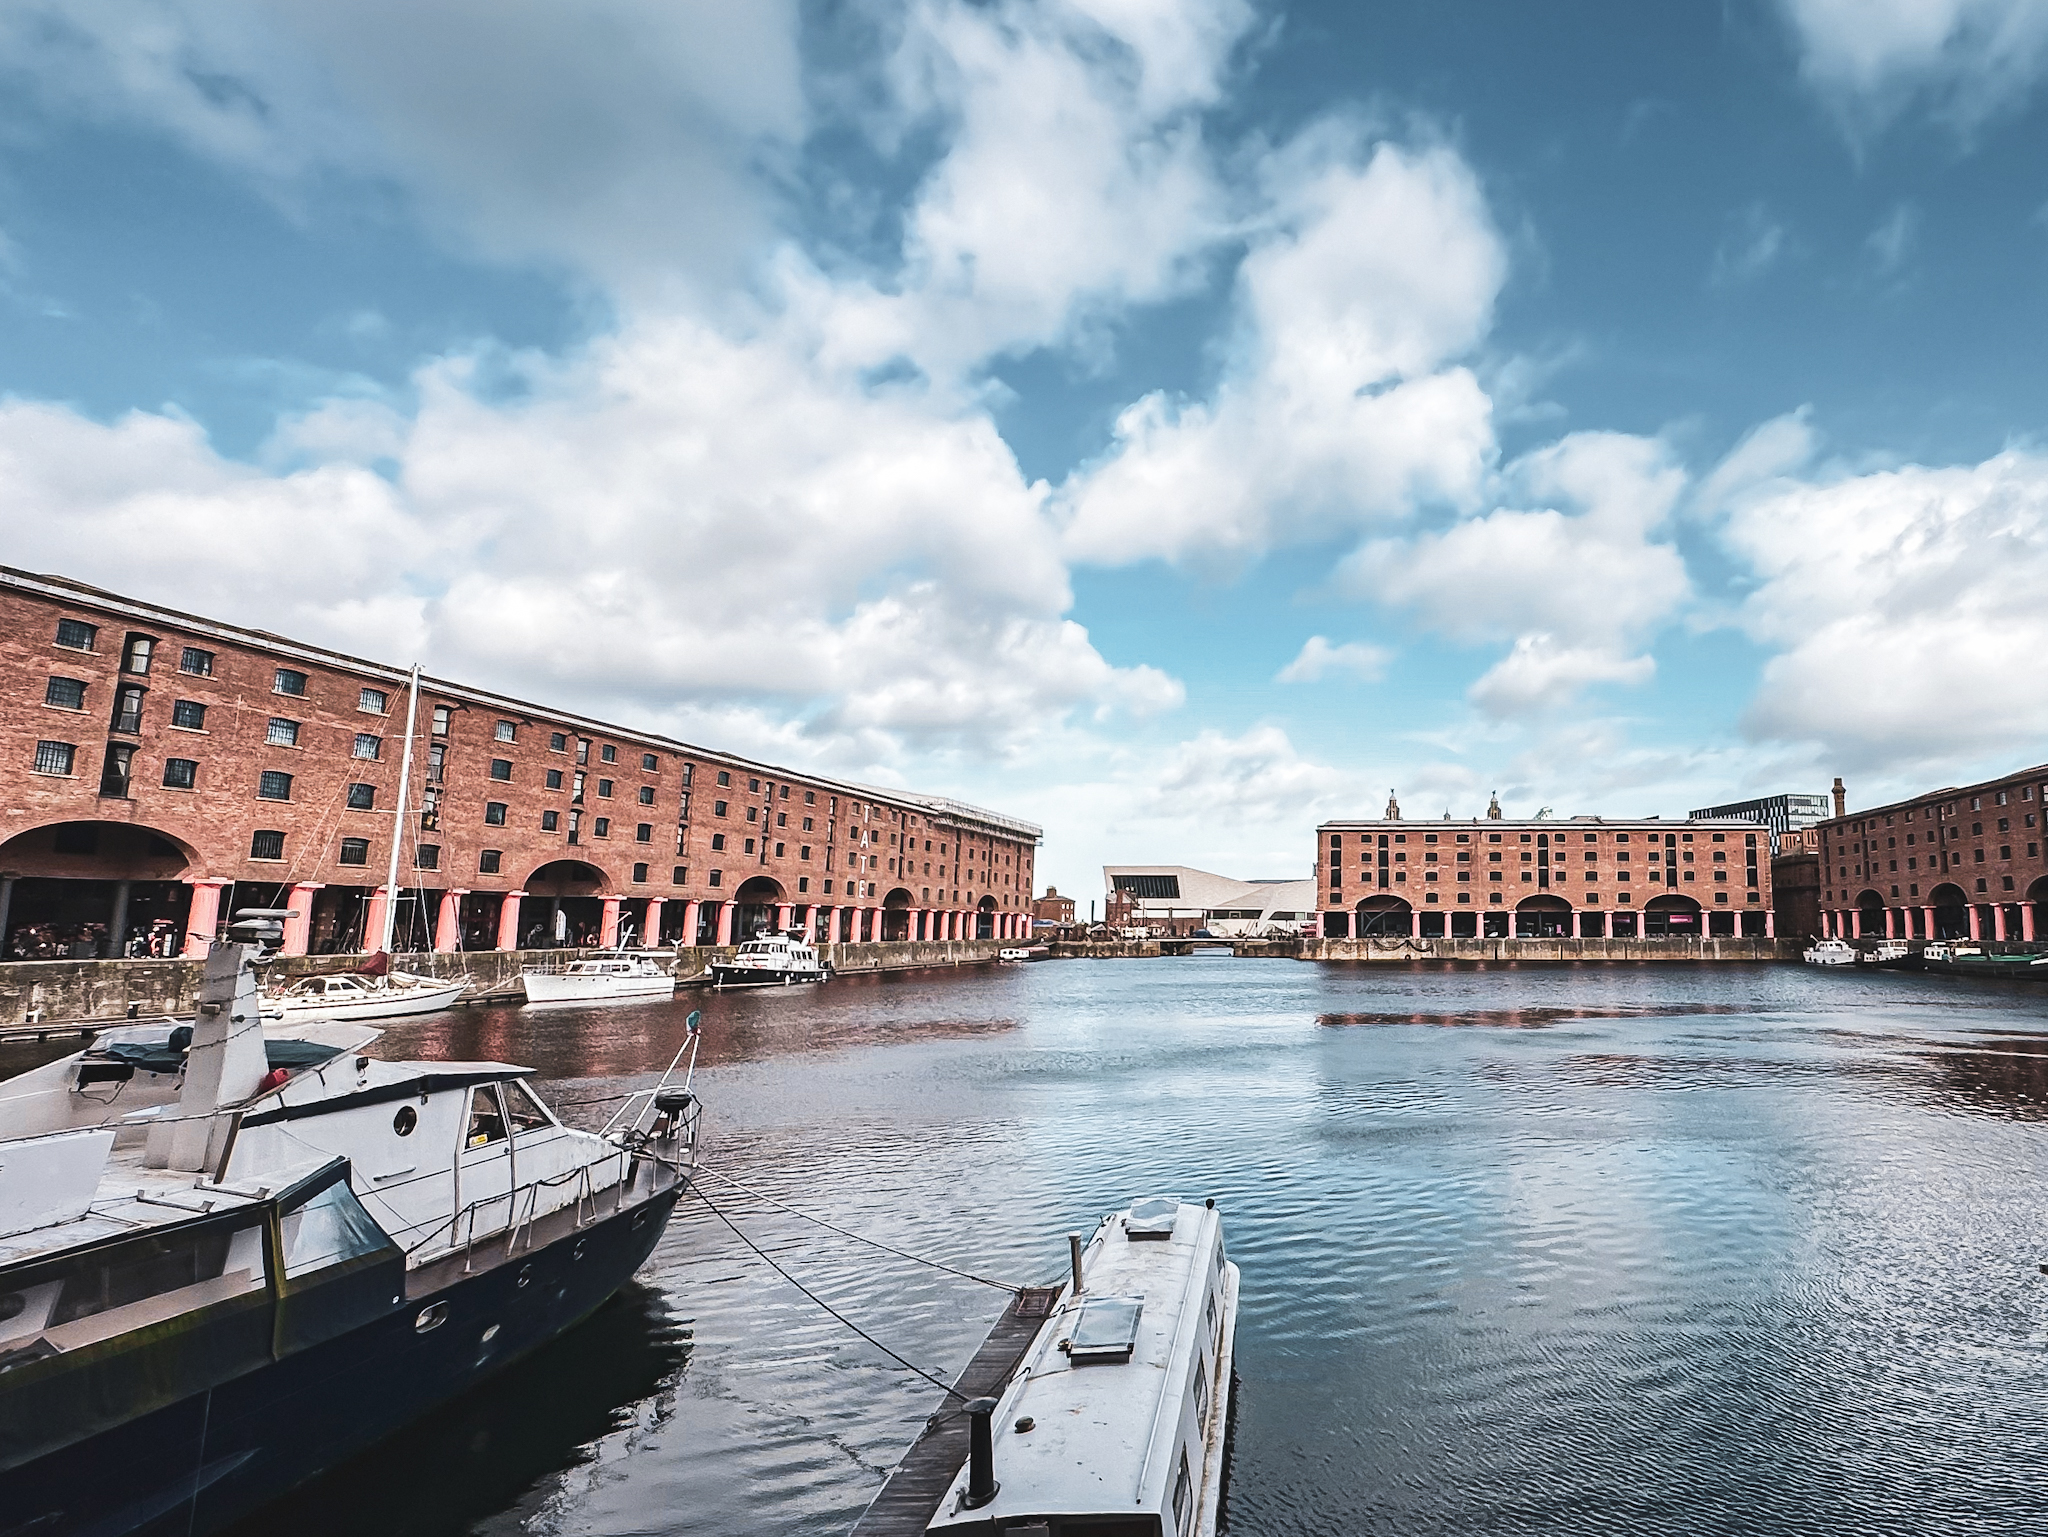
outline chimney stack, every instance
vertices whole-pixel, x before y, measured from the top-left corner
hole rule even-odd
[[[1834,809],[1834,816],[1838,819],[1844,816],[1846,812],[1846,794],[1843,780],[1838,775],[1834,780],[1832,790]]]

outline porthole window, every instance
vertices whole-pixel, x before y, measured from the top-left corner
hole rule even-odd
[[[416,1128],[418,1123],[417,1113],[412,1105],[404,1105],[396,1112],[393,1122],[394,1133],[401,1137],[409,1136]]]

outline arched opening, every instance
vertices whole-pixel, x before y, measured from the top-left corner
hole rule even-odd
[[[1876,890],[1867,888],[1857,895],[1856,904],[1861,936],[1881,938],[1885,936],[1886,919],[1884,898]]]
[[[1518,903],[1515,913],[1515,934],[1521,938],[1545,938],[1568,937],[1571,931],[1571,906],[1564,899],[1553,896],[1531,896]]]
[[[986,896],[981,899],[975,914],[975,937],[979,939],[990,939],[995,937],[995,917],[997,906],[993,896]]]
[[[1690,897],[1674,894],[1667,894],[1650,899],[1644,906],[1642,913],[1642,929],[1645,937],[1699,937],[1703,932],[1701,905]]]
[[[1934,909],[1935,928],[1933,937],[1944,940],[1963,939],[1969,936],[1968,900],[1962,888],[1952,883],[1944,883],[1930,892],[1929,901]]]
[[[883,902],[881,939],[890,942],[903,942],[915,937],[911,932],[911,912],[912,896],[907,888],[897,887],[888,892]]]
[[[588,947],[597,944],[602,929],[602,897],[611,884],[602,870],[582,860],[561,859],[540,866],[521,883],[528,894],[521,905],[522,948],[544,948],[562,946]]]
[[[1412,905],[1404,899],[1388,895],[1366,898],[1356,905],[1354,916],[1354,932],[1359,937],[1390,937],[1409,936],[1412,931]]]
[[[778,881],[766,876],[754,876],[743,882],[733,895],[736,909],[733,937],[736,943],[761,933],[775,931],[780,925],[779,907],[786,899],[785,889]]]
[[[128,954],[181,954],[192,889],[181,878],[198,860],[191,846],[153,829],[126,822],[71,821],[30,829],[0,844],[0,959],[106,958]]]

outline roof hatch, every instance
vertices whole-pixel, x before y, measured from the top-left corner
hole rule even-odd
[[[1128,1239],[1133,1241],[1156,1240],[1167,1240],[1172,1237],[1180,1204],[1178,1198],[1158,1197],[1134,1202],[1126,1215],[1125,1228]]]
[[[1134,1297],[1084,1297],[1070,1338],[1069,1355],[1074,1364],[1128,1361],[1134,1349],[1138,1325],[1143,1305],[1142,1299]]]

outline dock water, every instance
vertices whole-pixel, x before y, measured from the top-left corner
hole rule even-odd
[[[968,1455],[970,1425],[961,1405],[978,1397],[995,1397],[1011,1376],[1062,1292],[1060,1287],[1024,1288],[1013,1297],[953,1386],[955,1395],[944,1399],[853,1529],[850,1537],[918,1537],[923,1531]]]

